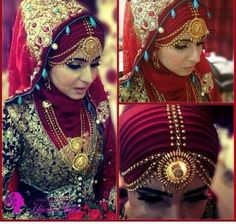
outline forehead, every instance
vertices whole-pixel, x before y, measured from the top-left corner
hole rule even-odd
[[[183,33],[183,35],[181,37],[180,41],[189,40],[192,42],[198,42],[196,40],[192,40],[190,39],[192,39],[191,35],[188,33],[187,32]],[[203,36],[199,39],[202,40],[206,39],[205,38],[205,36]]]
[[[201,179],[201,178],[197,176],[196,175],[186,188],[179,192],[175,194],[174,193],[174,197],[176,195],[180,196],[184,194],[186,192],[194,190],[199,188],[203,186],[204,184]],[[150,182],[146,185],[144,186],[150,188],[157,190],[164,191],[166,192],[166,190],[163,185],[158,178],[159,177],[155,177],[150,180]]]

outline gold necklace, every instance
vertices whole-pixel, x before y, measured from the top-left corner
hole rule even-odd
[[[91,138],[89,134],[85,132],[85,116],[83,112],[84,106],[80,111],[81,131],[81,135],[78,137],[71,138],[67,138],[61,128],[58,122],[54,111],[51,103],[47,100],[46,100],[42,102],[42,106],[47,123],[53,135],[53,136],[58,144],[60,151],[60,152],[67,163],[71,165],[76,171],[82,171],[86,169],[89,165],[88,151],[90,147],[91,142]],[[90,133],[94,132],[91,129],[91,120],[85,108],[86,115],[89,122],[89,133]]]

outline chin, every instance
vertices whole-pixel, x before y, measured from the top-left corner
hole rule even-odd
[[[71,96],[68,95],[69,98],[73,100],[79,100],[83,98],[84,98],[85,94],[81,95],[69,95]]]

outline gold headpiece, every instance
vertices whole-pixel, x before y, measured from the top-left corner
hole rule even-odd
[[[84,38],[70,48],[63,52],[59,54],[49,57],[48,56],[49,62],[48,60],[49,65],[53,66],[56,65],[61,65],[63,64],[72,62],[75,57],[80,53],[81,53],[81,55],[85,61],[90,63],[98,56],[102,54],[102,46],[100,40],[96,37],[93,36],[94,34],[93,28],[89,23],[87,19],[86,18],[83,22],[83,23],[87,32],[88,37]],[[66,54],[74,50],[75,51],[63,60],[59,62],[53,62],[53,60],[51,59],[59,58]]]
[[[51,45],[52,43],[52,37],[53,33],[61,23],[71,17],[81,13],[83,11],[83,7],[75,0],[60,0],[62,1],[54,0],[23,0],[20,7],[21,7],[22,16],[24,20],[24,25],[27,36],[27,44],[32,55],[34,57],[39,60],[42,52],[42,49]]]
[[[209,186],[212,180],[208,172],[202,164],[202,162],[206,163],[215,168],[215,163],[208,158],[200,154],[182,150],[186,145],[186,141],[184,125],[183,119],[181,111],[180,106],[172,105],[171,106],[167,105],[167,114],[169,122],[170,134],[170,141],[171,139],[170,148],[175,148],[167,153],[161,153],[153,155],[142,160],[136,163],[129,168],[124,172],[120,173],[124,177],[131,172],[137,169],[146,164],[150,164],[148,167],[140,177],[134,181],[130,183],[126,183],[126,187],[128,191],[134,191],[141,187],[145,185],[155,177],[153,176],[157,176],[163,186],[165,191],[169,193],[175,193],[185,191],[186,188],[196,175],[200,177],[203,183]]]
[[[189,34],[190,38],[191,41],[196,42],[200,41],[201,40],[209,34],[209,31],[207,27],[206,23],[203,18],[198,18],[198,13],[196,9],[193,9],[193,8],[192,4],[188,3],[188,5],[192,13],[192,14],[195,18],[186,22],[186,23],[177,30],[174,32],[162,38],[159,38],[155,39],[155,46],[159,48],[163,47],[168,48],[174,47],[177,44],[182,40],[184,35],[187,34]],[[172,38],[170,37],[177,35],[175,34],[179,33],[179,35],[171,40],[169,43],[165,44],[160,44],[159,42],[164,40],[167,39]]]
[[[61,65],[63,64],[72,62],[75,57],[80,53],[83,55],[83,59],[90,63],[95,59],[97,55],[101,55],[102,53],[102,46],[100,40],[96,37],[91,36],[84,38],[72,47],[66,51],[60,54],[50,57],[48,63],[52,66],[57,65]],[[76,50],[65,59],[63,61],[57,62],[53,62],[52,59],[60,57],[74,49],[77,48]]]
[[[132,14],[134,18],[134,24],[137,35],[140,39],[142,43],[145,43],[146,39],[149,35],[150,31],[152,31],[156,30],[159,24],[158,17],[163,11],[166,7],[170,5],[174,0],[157,0],[159,1],[153,0],[146,1],[142,0],[133,0],[130,2],[131,6]]]

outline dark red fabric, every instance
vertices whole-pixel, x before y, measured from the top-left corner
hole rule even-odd
[[[166,105],[135,105],[123,113],[120,118],[120,168],[121,172],[125,171],[135,163],[145,158],[158,153],[169,152],[176,149],[176,146],[171,146],[170,131],[169,122],[166,107]],[[215,128],[207,111],[200,107],[196,106],[190,106],[182,105],[181,110],[182,114],[186,140],[186,146],[181,146],[181,151],[187,151],[194,152],[207,157],[216,163],[220,147],[219,146],[219,139]],[[124,177],[126,183],[129,183],[140,177],[150,164],[148,162]],[[209,168],[207,163],[203,163],[209,170],[211,176],[213,177],[214,171],[210,165]]]
[[[133,22],[133,18],[130,6],[131,3],[127,3],[124,20],[123,50],[124,56],[124,75],[130,75],[136,64],[142,72],[150,101],[155,101],[155,97],[150,87],[151,82],[159,92],[164,94],[166,101],[187,101],[186,96],[186,83],[190,81],[190,77],[181,77],[173,73],[162,65],[160,69],[157,70],[153,65],[151,60],[152,54],[155,49],[154,42],[150,43],[152,41],[156,31],[151,31],[143,48],[140,41],[136,34]],[[188,3],[192,4],[192,1],[187,1],[176,8],[175,7],[176,17],[172,18],[170,14],[162,25],[165,31],[164,33],[156,35],[154,39],[157,39],[165,37],[174,32],[186,23],[186,22],[195,18],[192,14]],[[200,62],[195,67],[195,72],[200,80],[205,73],[211,72],[211,69],[203,53]],[[203,18],[210,30],[210,20],[207,15],[207,10],[200,5],[198,18]],[[181,2],[181,0],[177,0],[165,9],[159,17],[158,20],[160,23],[170,10],[176,5]],[[214,88],[209,97],[211,101],[221,101],[218,91]],[[158,42],[160,44],[167,44],[180,33],[176,33],[175,35]],[[148,49],[149,56],[149,60],[146,62],[143,58],[143,54],[149,44],[151,45]],[[194,93],[190,92],[192,100],[194,98]]]
[[[24,28],[24,24],[22,19],[20,10],[18,10],[17,14],[13,31],[13,34],[11,48],[9,58],[9,63],[8,68],[9,72],[8,76],[9,88],[8,92],[9,96],[15,95],[16,94],[16,90],[22,91],[27,88],[31,87],[30,75],[32,75],[34,67],[36,66],[36,61],[31,55],[28,48],[26,41],[27,36]]]

